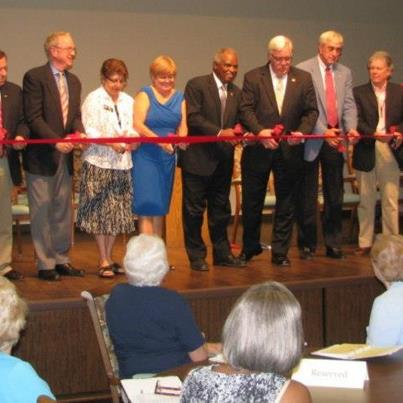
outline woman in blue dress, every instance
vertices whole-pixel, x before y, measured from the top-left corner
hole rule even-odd
[[[144,143],[132,154],[133,164],[132,173],[134,194],[133,205],[133,213],[138,216],[140,233],[162,236],[163,228],[163,218],[168,213],[172,192],[176,160],[174,145],[167,143],[150,144]],[[134,126],[140,136],[149,137],[166,137],[171,134],[182,136],[187,136],[186,111],[183,93],[175,91],[176,63],[168,56],[158,56],[150,66],[151,85],[142,88],[135,98],[134,115]],[[182,149],[186,145],[180,145]]]

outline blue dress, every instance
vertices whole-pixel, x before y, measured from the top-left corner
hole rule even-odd
[[[142,144],[139,148],[132,153],[133,166],[132,170],[133,188],[134,193],[133,204],[133,213],[142,216],[163,216],[168,213],[172,192],[176,159],[174,154],[171,155],[165,152],[159,145],[153,144]],[[184,98],[182,92],[175,92],[165,104],[161,104],[156,98],[150,85],[140,90],[147,94],[150,101],[150,106],[144,124],[161,137],[167,137],[169,133],[175,133],[181,121],[182,116],[181,111],[181,105]]]

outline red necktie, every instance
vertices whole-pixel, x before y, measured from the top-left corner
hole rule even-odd
[[[338,123],[338,119],[336,101],[336,94],[334,84],[333,76],[331,67],[327,65],[325,72],[326,99],[327,117],[327,121],[329,128],[333,128],[337,127]]]
[[[3,129],[3,125],[2,108],[2,104],[1,95],[0,97],[0,140],[4,140],[5,138],[5,130]],[[2,144],[0,144],[0,158],[3,157],[4,145]]]

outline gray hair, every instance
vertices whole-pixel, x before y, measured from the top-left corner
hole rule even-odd
[[[292,54],[293,48],[293,44],[291,40],[287,37],[282,35],[279,35],[274,37],[268,42],[267,47],[269,53],[273,52],[271,51],[281,50],[285,48],[289,47]]]
[[[221,63],[223,55],[227,53],[231,53],[237,56],[237,53],[235,49],[231,48],[227,47],[229,48],[222,48],[217,51],[214,56],[214,62],[217,63]]]
[[[17,343],[21,329],[24,327],[26,322],[27,306],[24,300],[20,298],[14,285],[6,278],[0,275],[0,351],[7,353],[11,353],[11,348]]]
[[[367,67],[369,68],[371,63],[375,60],[378,59],[383,59],[387,67],[391,69],[392,72],[394,69],[394,67],[392,59],[389,53],[381,50],[382,51],[376,51],[370,56],[368,60]]]
[[[44,48],[46,55],[49,60],[50,54],[50,49],[53,47],[57,46],[59,42],[59,38],[69,36],[72,40],[72,35],[68,32],[62,31],[58,31],[50,34],[46,39],[44,44]]]
[[[265,282],[251,287],[239,298],[227,319],[224,326],[222,339],[223,343],[223,353],[229,364],[235,368],[241,368],[253,371],[287,374],[300,361],[304,341],[300,305],[293,294],[282,284],[275,282]]]
[[[391,282],[399,281],[403,281],[403,236],[399,235],[390,235],[378,234],[371,250],[371,260],[374,271],[378,279],[384,283],[388,287]]]
[[[158,286],[162,281],[169,269],[165,245],[162,239],[153,235],[142,234],[131,238],[128,243],[126,252],[123,263],[125,268],[127,277],[130,284],[137,286]]]
[[[329,42],[335,42],[339,43],[343,45],[344,43],[344,39],[341,33],[340,33],[336,31],[330,30],[322,33],[319,38],[319,44],[325,44]]]

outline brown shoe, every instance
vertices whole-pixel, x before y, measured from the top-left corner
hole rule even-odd
[[[368,256],[370,254],[371,248],[372,247],[360,247],[354,250],[354,255],[359,256]]]

